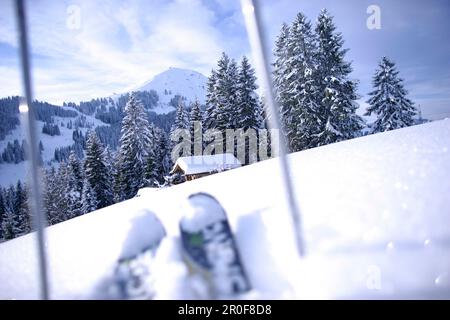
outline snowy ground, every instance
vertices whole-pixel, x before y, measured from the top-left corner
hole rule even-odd
[[[142,196],[48,228],[47,242],[53,298],[90,298],[100,296],[98,289],[111,274],[116,260],[160,239],[162,233],[156,220],[142,218],[143,210],[154,213],[161,221],[167,233],[158,251],[155,266],[155,285],[161,298],[192,298],[186,287],[187,272],[177,252],[178,222],[183,212],[183,205],[188,195],[200,191],[208,192],[215,196],[226,209],[254,290],[247,298],[450,298],[450,174],[450,119],[374,135],[293,154],[289,158],[292,167],[297,197],[300,204],[307,255],[301,260],[296,254],[289,214],[284,206],[283,189],[276,158],[146,194]],[[38,291],[34,235],[31,234],[0,245],[0,298],[38,298]]]

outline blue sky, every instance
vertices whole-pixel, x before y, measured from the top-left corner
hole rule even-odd
[[[107,96],[115,92],[123,92],[140,84],[172,66],[193,69],[208,75],[223,50],[238,59],[244,55],[251,55],[239,1],[227,0],[172,0],[90,1],[72,0],[68,1],[34,0],[28,2],[31,33],[31,46],[33,54],[33,73],[36,98],[55,103],[85,100],[96,97]],[[343,33],[346,47],[350,49],[347,56],[353,63],[354,70],[352,77],[360,81],[359,92],[366,101],[366,95],[371,89],[371,79],[378,62],[383,55],[387,55],[396,62],[412,99],[421,105],[423,114],[433,118],[450,117],[450,2],[446,0],[413,1],[409,0],[288,0],[262,1],[263,18],[270,43],[274,40],[282,22],[290,23],[298,11],[302,11],[314,22],[320,10],[325,7],[334,15],[338,30]],[[0,8],[0,96],[19,94],[21,89],[17,51],[17,39],[12,0],[1,0]],[[368,15],[366,11],[369,5],[378,5],[381,10],[381,30],[370,30],[365,26]]]

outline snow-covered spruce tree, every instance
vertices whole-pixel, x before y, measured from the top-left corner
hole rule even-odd
[[[114,155],[113,169],[112,170],[113,174],[112,178],[113,182],[113,195],[114,195],[113,199],[115,203],[117,203],[126,200],[125,195],[122,189],[122,183],[121,178],[122,180],[121,167],[122,159],[120,152],[116,152]]]
[[[147,158],[144,173],[144,186],[147,187],[155,188],[159,186],[159,179],[157,163],[156,159],[154,155],[155,154],[150,154]]]
[[[104,156],[103,156],[107,169],[108,175],[111,185],[114,185],[114,178],[116,174],[115,157],[115,152],[111,150],[110,146],[106,146],[104,150]],[[112,188],[113,193],[114,195],[114,188]]]
[[[67,167],[67,183],[65,193],[67,195],[69,212],[68,213],[68,218],[76,217],[82,214],[81,211],[82,202],[81,199],[83,188],[83,181],[84,179],[82,170],[82,166],[80,161],[77,157],[74,151],[71,151],[69,157]]]
[[[226,146],[225,135],[225,129],[236,129],[237,110],[237,88],[238,68],[236,62],[228,57],[225,53],[223,53],[218,62],[217,70],[212,74],[208,83],[207,92],[207,110],[204,118],[205,126],[205,130],[214,129],[221,131],[223,135],[223,139],[222,143],[224,147]],[[224,150],[215,150],[214,153],[222,153]]]
[[[275,97],[279,105],[280,109],[281,119],[284,127],[288,126],[286,121],[290,119],[287,115],[288,105],[287,101],[288,99],[288,92],[287,94],[288,83],[286,80],[288,74],[288,70],[286,70],[287,64],[287,60],[289,55],[288,50],[288,42],[290,30],[288,25],[285,23],[283,23],[280,33],[275,43],[275,47],[274,52],[275,61],[273,64],[273,80],[275,92]]]
[[[121,184],[115,183],[120,180],[119,167],[120,161],[118,161],[119,157],[119,151],[113,151],[110,146],[106,146],[104,150],[104,162],[107,169],[109,182],[111,186],[112,198],[113,203],[125,200],[121,196],[120,185]]]
[[[216,76],[215,97],[217,101],[216,118],[216,129],[223,131],[226,129],[232,129],[236,128],[237,110],[237,88],[238,68],[235,60],[229,58],[224,52],[218,62],[218,68],[216,72]]]
[[[45,172],[44,181],[44,190],[43,194],[44,200],[44,206],[46,211],[48,223],[51,225],[61,222],[71,218],[69,207],[69,198],[66,192],[68,183],[68,168],[66,163],[62,162],[56,173],[55,167],[53,167]]]
[[[191,104],[191,109],[189,117],[190,126],[189,127],[191,138],[191,151],[192,155],[202,155],[200,154],[196,154],[196,150],[197,151],[203,152],[202,138],[203,132],[203,116],[199,101],[196,99],[194,103]]]
[[[5,189],[3,195],[5,210],[3,220],[1,226],[3,236],[3,240],[8,240],[12,239],[16,236],[14,227],[15,223],[14,218],[15,220],[14,203],[14,187],[10,186],[9,188]]]
[[[29,213],[28,198],[28,193],[26,187],[21,184],[20,179],[17,183],[14,195],[14,211],[13,228],[14,236],[17,237],[29,233],[31,230],[31,221]]]
[[[321,117],[320,130],[315,136],[313,144],[318,146],[352,138],[358,136],[364,125],[363,119],[356,114],[358,106],[356,102],[358,98],[357,92],[357,83],[349,79],[349,76],[352,71],[351,63],[345,61],[345,55],[348,50],[343,48],[344,42],[341,33],[337,32],[332,18],[326,10],[322,10],[318,18],[315,30],[317,38],[317,60],[318,74],[321,84]]]
[[[165,181],[165,176],[170,172],[171,168],[171,163],[170,146],[167,134],[163,130],[159,128],[155,128],[154,137],[155,137],[154,150],[156,161],[159,185],[163,185]]]
[[[173,124],[171,128],[171,132],[177,129],[188,129],[189,127],[189,122],[187,112],[186,113],[184,102],[180,100],[177,107],[176,112],[175,119]]]
[[[97,197],[95,191],[87,179],[84,179],[83,183],[82,198],[81,196],[82,201],[81,214],[86,214],[91,212],[97,210],[98,206],[98,202]]]
[[[98,209],[108,206],[114,203],[113,198],[112,186],[110,172],[106,163],[104,149],[95,132],[91,131],[87,135],[86,155],[84,163],[85,177],[89,182],[97,197],[98,203]]]
[[[3,188],[0,187],[0,241],[1,243],[4,239],[4,235],[3,228],[2,229],[3,222],[6,218],[6,206],[3,194],[4,194],[4,192]]]
[[[372,127],[372,133],[377,133],[409,126],[414,125],[414,116],[418,113],[412,101],[407,98],[407,92],[404,88],[402,79],[398,76],[399,73],[396,68],[395,63],[390,60],[386,57],[383,57],[373,78],[373,85],[375,90],[370,93],[371,98],[368,100],[369,106],[365,115],[369,116],[373,113],[376,114],[377,118]]]
[[[56,172],[54,167],[52,167],[45,171],[44,179],[43,192],[43,203],[47,216],[47,220],[50,225],[54,224],[54,218],[57,214],[58,211],[56,207],[56,199],[58,195],[55,192],[55,186]]]
[[[207,83],[206,94],[206,108],[204,120],[204,130],[212,129],[216,128],[216,121],[217,103],[215,87],[216,86],[217,78],[216,71],[213,69]]]
[[[131,95],[125,107],[125,115],[122,121],[119,154],[120,152],[120,179],[121,191],[125,199],[129,199],[135,196],[139,188],[145,187],[144,173],[149,153],[151,149],[151,134],[147,115],[141,102],[137,99],[135,95]],[[90,181],[96,191],[99,202],[102,203],[101,195],[95,187],[95,184]]]
[[[239,69],[237,81],[237,103],[236,128],[250,129],[248,128],[259,129],[263,127],[262,111],[256,91],[258,87],[256,84],[256,78],[254,69],[251,66],[247,58],[244,55]]]
[[[257,161],[257,150],[250,150],[250,140],[255,139],[257,144],[258,134],[258,129],[264,128],[264,122],[262,116],[262,110],[258,96],[256,92],[257,89],[255,71],[251,66],[247,58],[244,56],[241,62],[238,74],[237,83],[237,93],[235,119],[235,128],[244,130],[245,132],[250,129],[255,131],[256,136],[252,137],[250,136],[244,140],[237,138],[235,154],[238,156],[238,150],[242,147],[245,151],[245,157],[244,162],[247,164]]]
[[[172,159],[172,153],[177,145],[183,141],[183,134],[180,133],[181,130],[189,130],[189,121],[187,111],[186,113],[184,102],[180,100],[177,108],[174,122],[171,128],[170,137],[170,166],[172,166],[178,157],[183,156],[188,156],[182,154],[182,150],[179,150],[175,156],[175,159]]]
[[[156,134],[156,129],[152,122],[149,125],[150,140],[150,144],[148,154],[146,160],[144,174],[144,187],[159,187],[159,171],[158,154],[158,150]]]
[[[317,69],[315,65],[315,57],[316,47],[311,24],[303,13],[298,13],[292,24],[287,40],[287,55],[285,63],[285,70],[284,79],[281,80],[281,91],[278,95],[281,102],[281,111],[282,121],[287,138],[289,147],[292,152],[303,150],[312,147],[312,143],[311,137],[318,132],[318,127],[320,123],[318,97],[319,85],[317,79]]]
[[[66,162],[62,162],[59,167],[57,173],[55,177],[55,188],[53,192],[56,197],[56,205],[55,203],[56,210],[56,214],[53,218],[55,223],[62,222],[68,220],[71,216],[69,210],[69,198],[65,191],[68,183],[68,167]]]

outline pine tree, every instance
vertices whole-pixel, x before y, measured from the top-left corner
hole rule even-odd
[[[218,62],[218,68],[216,74],[215,97],[217,102],[216,115],[216,129],[223,131],[223,132],[227,129],[232,129],[236,128],[237,108],[236,104],[237,100],[237,86],[238,70],[236,62],[228,57],[224,52]]]
[[[168,139],[167,134],[162,130],[156,127],[155,132],[155,142],[154,146],[155,158],[157,159],[157,163],[158,181],[160,185],[164,184],[165,180],[165,176],[168,175],[171,169],[171,158]]]
[[[180,100],[177,107],[176,112],[175,119],[171,129],[172,132],[177,129],[187,129],[189,128],[188,121],[188,117],[185,108],[184,101]]]
[[[258,157],[257,150],[250,150],[250,142],[254,139],[257,147],[258,139],[258,130],[263,128],[264,125],[262,116],[263,114],[259,99],[256,91],[257,89],[255,71],[251,66],[247,58],[244,56],[241,62],[238,74],[237,83],[237,94],[235,120],[236,129],[243,129],[250,136],[244,140],[238,138],[235,150],[235,155],[239,157],[238,150],[245,150],[245,159],[241,159],[247,164],[256,162]],[[252,132],[248,132],[249,128]]]
[[[175,120],[171,128],[170,137],[170,149],[172,154],[174,149],[179,143],[183,141],[183,136],[180,131],[189,130],[189,122],[187,114],[185,110],[184,102],[180,100],[176,111]],[[171,167],[178,157],[183,156],[187,156],[182,154],[182,150],[179,150],[175,156],[175,159],[172,159],[172,155],[170,158],[170,165]]]
[[[127,103],[125,110],[125,115],[122,122],[119,153],[121,162],[120,166],[121,176],[120,181],[123,194],[126,200],[134,197],[139,189],[145,186],[144,173],[149,152],[151,149],[151,135],[147,118],[147,114],[144,109],[142,104],[133,94]],[[98,198],[101,203],[101,197],[97,189],[94,187],[97,193]]]
[[[82,197],[82,201],[81,214],[86,214],[96,210],[99,206],[99,205],[95,191],[87,179],[85,179],[83,183]]]
[[[55,187],[54,191],[56,195],[56,205],[55,203],[56,210],[56,214],[54,218],[54,223],[59,223],[67,220],[71,218],[69,207],[69,198],[67,193],[65,192],[67,187],[69,174],[68,173],[69,170],[66,162],[62,162],[59,167],[55,179]]]
[[[384,56],[379,64],[379,68],[376,72],[373,79],[373,85],[375,90],[370,93],[371,98],[368,100],[369,106],[365,115],[369,116],[373,113],[376,114],[377,118],[372,127],[372,133],[383,132],[413,125],[415,121],[413,117],[418,113],[412,101],[407,98],[407,92],[404,88],[403,79],[399,78],[395,63]]]
[[[274,51],[275,61],[273,64],[273,80],[276,98],[277,101],[280,107],[280,112],[282,116],[283,126],[286,127],[287,125],[287,117],[288,103],[287,105],[288,95],[287,91],[288,89],[288,83],[286,80],[286,75],[288,75],[287,64],[287,60],[289,56],[288,47],[288,43],[290,30],[289,26],[285,23],[283,23],[280,33],[275,43],[275,47]]]
[[[115,156],[114,153],[109,146],[106,146],[104,150],[104,154],[103,159],[104,157],[106,168],[107,166],[108,178],[109,176],[112,184],[113,182],[113,177],[115,176],[115,172],[116,168],[114,165],[115,160]]]
[[[4,194],[4,192],[3,188],[0,187],[0,242],[1,242],[6,239],[4,237],[3,226],[3,221],[6,220],[6,207],[3,194]]]
[[[13,227],[14,236],[17,237],[29,233],[31,229],[31,225],[29,213],[28,200],[27,194],[28,194],[26,189],[19,180],[16,185],[16,188],[13,196],[14,198],[14,215],[13,224],[12,229]]]
[[[122,158],[120,152],[116,152],[114,158],[113,166],[112,170],[113,174],[112,178],[113,180],[113,188],[114,202],[117,203],[126,200],[125,195],[122,188],[123,183],[122,182],[122,175],[121,170]]]
[[[60,218],[60,209],[58,206],[59,200],[63,195],[61,194],[61,190],[58,190],[58,184],[56,180],[57,179],[57,175],[54,167],[50,168],[52,169],[46,171],[45,175],[44,192],[44,204],[47,215],[48,224],[52,225],[62,221]]]
[[[226,129],[236,129],[237,127],[238,108],[237,103],[237,91],[238,67],[235,61],[231,59],[223,52],[222,55],[218,62],[217,70],[213,72],[208,82],[207,89],[207,107],[204,121],[205,125],[205,130],[214,129],[221,131],[223,138],[221,142],[224,147],[226,146],[225,133]],[[222,153],[224,150],[215,149],[214,153]],[[216,143],[220,143],[220,141],[216,141]]]
[[[213,69],[207,83],[206,94],[206,109],[204,121],[204,129],[207,130],[216,128],[217,105],[216,92],[215,90],[217,79],[216,71]]]
[[[112,193],[112,202],[114,203],[116,202],[115,193],[116,190],[115,185],[115,178],[117,175],[116,156],[118,152],[116,152],[112,151],[110,147],[106,146],[104,150],[103,157],[107,172],[106,176],[107,176],[110,186],[110,190]]]
[[[84,179],[80,161],[78,159],[73,150],[72,149],[69,156],[67,168],[67,183],[65,192],[68,198],[68,209],[69,207],[68,217],[71,218],[81,215],[81,208],[82,204],[81,199],[83,188],[83,181]]]
[[[144,187],[159,187],[159,174],[158,151],[158,142],[156,136],[156,129],[151,122],[149,125],[149,130],[151,141],[149,148],[148,154],[146,160],[144,174]]]
[[[3,235],[3,240],[8,240],[12,239],[16,237],[16,227],[15,229],[16,224],[15,220],[16,216],[14,210],[14,200],[15,194],[13,185],[4,191],[4,198],[5,212],[1,227]]]
[[[203,117],[202,112],[199,101],[196,99],[194,103],[191,106],[191,110],[189,118],[190,124],[189,128],[191,137],[191,151],[192,155],[200,155],[202,154],[197,154],[196,150],[202,152],[203,148],[202,138],[203,136]]]
[[[285,42],[287,47],[284,54],[284,76],[280,74],[280,91],[277,96],[281,103],[281,113],[284,130],[287,137],[289,147],[291,151],[298,151],[313,147],[311,138],[318,130],[318,126],[320,122],[319,117],[318,91],[319,89],[315,60],[316,46],[311,24],[304,14],[299,13],[291,26],[286,41],[281,34],[278,42],[282,43]],[[287,33],[285,26],[281,31]]]
[[[247,58],[245,55],[242,59],[237,81],[237,111],[236,127],[244,129],[261,129],[263,126],[262,111],[256,91],[257,89],[255,71],[250,64]]]
[[[223,104],[224,109],[222,110],[226,111],[227,115],[224,119],[228,119],[228,123],[224,128],[237,129],[238,127],[237,120],[239,116],[238,101],[238,77],[239,69],[237,63],[234,59],[231,59],[229,65],[226,80],[222,83],[219,77],[219,85],[225,85],[225,95],[221,96],[221,92],[219,89],[219,97],[222,97],[221,101],[226,101],[227,103]],[[224,98],[227,97],[227,100]]]
[[[88,132],[86,151],[86,156],[84,164],[86,178],[89,182],[97,197],[98,203],[98,209],[108,206],[114,203],[112,185],[109,174],[109,170],[104,157],[104,149],[95,132]]]
[[[363,119],[356,114],[358,106],[356,102],[358,98],[357,91],[357,83],[349,79],[349,76],[352,71],[351,63],[345,61],[345,55],[348,50],[343,48],[344,42],[341,33],[337,32],[333,20],[326,10],[322,10],[317,20],[316,31],[318,47],[317,51],[318,73],[321,84],[320,91],[322,95],[321,104],[321,113],[320,130],[315,136],[314,145],[322,145],[352,138],[357,137],[364,125]]]

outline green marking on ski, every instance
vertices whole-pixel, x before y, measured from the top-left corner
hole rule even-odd
[[[191,235],[189,241],[191,246],[202,246],[203,244],[203,237],[201,233],[196,233]]]

